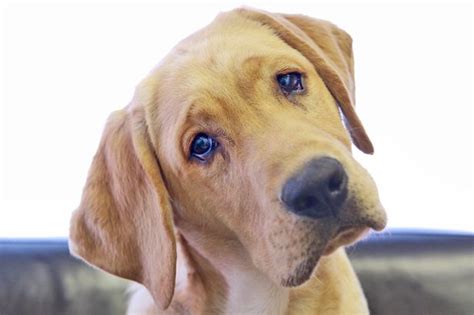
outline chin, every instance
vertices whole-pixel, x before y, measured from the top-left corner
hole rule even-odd
[[[319,261],[322,256],[321,254],[317,254],[303,259],[289,276],[281,280],[281,285],[285,287],[296,287],[301,285],[305,283],[311,276],[313,272],[316,268]]]
[[[325,246],[319,246],[319,248],[315,248],[311,253],[302,259],[288,276],[282,278],[280,284],[285,287],[296,287],[302,285],[311,278],[311,276],[318,266],[318,263],[322,257],[328,256],[334,253],[337,249],[354,243],[363,238],[371,230],[367,227],[341,227],[336,233],[333,238],[329,240]]]

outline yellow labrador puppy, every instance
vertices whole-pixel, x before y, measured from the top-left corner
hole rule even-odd
[[[210,25],[184,40],[140,83],[131,104],[110,116],[100,146],[92,164],[79,208],[73,214],[70,232],[70,246],[73,253],[98,268],[142,284],[147,289],[140,289],[132,299],[129,314],[365,314],[368,310],[362,290],[342,246],[355,241],[370,229],[381,230],[385,226],[386,218],[372,178],[351,156],[351,140],[363,152],[372,153],[373,148],[354,110],[353,59],[349,35],[331,23],[299,15],[274,14],[250,9],[238,9],[219,15]]]

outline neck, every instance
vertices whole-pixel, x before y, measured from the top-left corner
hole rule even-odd
[[[322,258],[312,278],[303,285],[292,289],[283,288],[275,284],[263,273],[257,270],[244,250],[239,248],[234,242],[228,240],[219,246],[205,242],[216,238],[199,238],[200,242],[208,246],[200,246],[192,241],[191,235],[184,234],[178,237],[178,259],[175,294],[170,307],[163,313],[158,312],[148,291],[142,288],[133,294],[129,305],[128,314],[283,314],[287,315],[320,314],[332,313],[339,314],[368,314],[368,308],[360,286],[343,249],[338,250],[329,256]]]
[[[202,292],[198,292],[199,296],[205,296],[206,301],[202,301],[206,307],[198,307],[205,314],[217,313],[222,314],[285,314],[288,308],[289,296],[289,289],[277,285],[273,282],[263,273],[254,266],[249,256],[240,243],[234,240],[223,240],[219,238],[207,238],[208,242],[202,242],[202,238],[197,237],[191,233],[181,233],[178,270],[176,293],[178,298],[186,289],[191,296],[197,293],[189,291],[200,287]],[[195,283],[197,278],[201,284]],[[201,242],[195,242],[198,238]],[[196,310],[196,304],[192,308]]]
[[[276,285],[265,275],[254,267],[252,264],[240,265],[235,264],[227,267],[229,268],[225,273],[224,277],[228,286],[228,296],[226,306],[226,313],[231,314],[285,314],[288,306],[289,298],[289,290],[285,288]]]
[[[183,309],[192,314],[283,314],[287,315],[318,314],[333,312],[340,314],[368,314],[367,305],[358,281],[343,248],[339,249],[329,256],[322,257],[312,278],[303,285],[292,289],[282,287],[272,282],[270,278],[255,267],[248,253],[235,238],[226,239],[221,236],[213,235],[208,232],[204,236],[199,232],[192,232],[180,230],[176,286],[175,295],[171,307],[177,314],[184,313]]]

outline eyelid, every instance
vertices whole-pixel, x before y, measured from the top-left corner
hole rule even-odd
[[[276,76],[281,75],[292,73],[294,72],[302,74],[300,75],[305,78],[306,77],[306,73],[300,67],[294,66],[289,66],[282,68],[276,72]]]
[[[189,158],[189,151],[193,141],[196,136],[201,133],[204,133],[214,138],[217,143],[217,147],[221,147],[226,144],[233,145],[234,141],[228,136],[224,129],[216,126],[212,126],[211,124],[200,124],[198,125],[194,125],[186,129],[182,134],[182,152],[183,156],[187,159]]]

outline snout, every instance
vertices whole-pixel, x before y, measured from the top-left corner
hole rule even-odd
[[[382,230],[386,223],[386,215],[380,202],[375,184],[367,171],[351,157],[343,152],[331,152],[331,157],[327,155],[316,157],[312,154],[310,160],[305,153],[301,158],[306,158],[304,164],[299,164],[301,160],[288,163],[289,167],[287,174],[282,180],[277,180],[273,182],[279,186],[272,191],[280,191],[278,211],[268,212],[275,215],[273,220],[268,221],[269,232],[266,236],[268,247],[275,263],[279,265],[284,262],[278,278],[283,286],[298,286],[305,282],[311,275],[321,257],[331,255],[339,248],[354,242],[364,236],[370,229]]]
[[[283,187],[281,195],[281,199],[288,210],[298,215],[316,219],[332,216],[337,217],[339,212],[346,202],[348,194],[348,177],[341,163],[333,158],[327,157],[313,158],[308,162],[290,178],[286,182]]]

